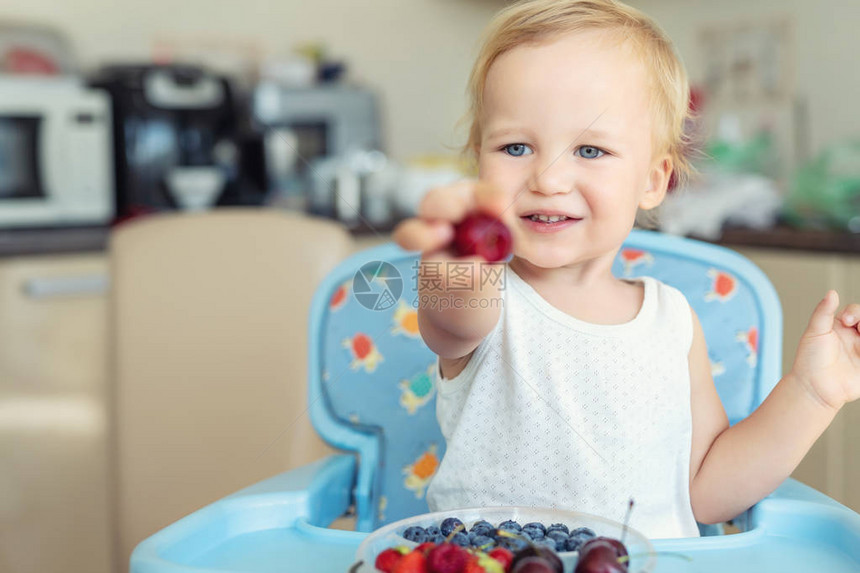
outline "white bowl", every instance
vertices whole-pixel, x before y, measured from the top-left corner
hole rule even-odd
[[[521,525],[531,522],[539,522],[547,526],[556,523],[563,523],[572,530],[579,527],[587,527],[593,530],[597,535],[620,539],[622,535],[623,524],[591,514],[547,508],[517,507],[486,507],[454,510],[424,514],[392,523],[371,533],[359,546],[356,555],[356,561],[364,561],[356,573],[378,573],[374,565],[376,556],[385,549],[398,545],[413,547],[418,544],[407,540],[400,535],[406,528],[416,525],[424,527],[440,524],[446,517],[458,517],[469,530],[476,521],[485,520],[496,526],[506,520],[515,520]],[[624,542],[630,556],[629,569],[630,573],[648,573],[654,570],[656,559],[653,548],[648,539],[638,531],[628,527],[625,535]],[[566,573],[572,572],[578,558],[578,552],[557,552],[564,564]]]
[[[194,211],[204,210],[214,205],[222,191],[226,182],[226,178],[222,168],[214,166],[191,166],[189,167],[176,167],[170,170],[166,176],[167,188],[174,199],[182,209]]]

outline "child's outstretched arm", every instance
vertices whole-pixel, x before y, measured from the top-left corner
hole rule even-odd
[[[696,318],[694,340],[690,355],[693,427],[690,494],[693,511],[697,520],[704,523],[716,523],[733,518],[772,492],[797,466],[816,440],[825,431],[843,404],[860,398],[860,304],[851,304],[836,316],[839,300],[836,291],[830,291],[817,306],[801,339],[792,369],[778,384],[758,409],[747,418],[730,428],[713,384],[702,330]]]
[[[505,219],[509,199],[498,190],[482,182],[467,180],[430,190],[420,204],[417,217],[406,220],[395,229],[394,239],[403,249],[422,251],[418,284],[419,297],[418,316],[419,330],[427,346],[441,358],[443,375],[450,378],[459,373],[474,350],[493,328],[500,317],[500,305],[487,303],[487,299],[499,299],[499,281],[481,281],[481,265],[491,264],[478,256],[456,257],[451,248],[455,224],[461,221],[470,213],[478,211]],[[459,280],[454,276],[457,271],[471,273],[471,280]]]

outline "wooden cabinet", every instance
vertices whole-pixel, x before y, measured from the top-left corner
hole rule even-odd
[[[758,265],[768,276],[778,292],[782,304],[784,320],[784,336],[783,373],[791,368],[798,343],[814,308],[829,289],[835,289],[839,292],[842,305],[860,300],[860,257],[846,254],[833,254],[746,247],[735,249]],[[856,511],[860,511],[860,446],[860,400],[845,406],[828,429],[819,439],[793,474],[795,478],[825,493]]]
[[[0,570],[10,573],[32,573],[52,571],[106,573],[112,570],[108,472],[108,434],[106,366],[106,259],[101,255],[0,259],[0,460]]]

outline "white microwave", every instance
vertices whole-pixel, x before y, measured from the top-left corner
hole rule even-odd
[[[107,224],[112,220],[114,211],[114,180],[110,105],[108,94],[100,90],[89,88],[76,78],[39,77],[0,75],[0,229]]]

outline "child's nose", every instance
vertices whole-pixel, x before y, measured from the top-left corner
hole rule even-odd
[[[549,158],[546,163],[537,166],[532,176],[532,189],[539,193],[546,195],[551,195],[569,193],[573,189],[575,182],[572,166],[566,165],[565,156]]]

